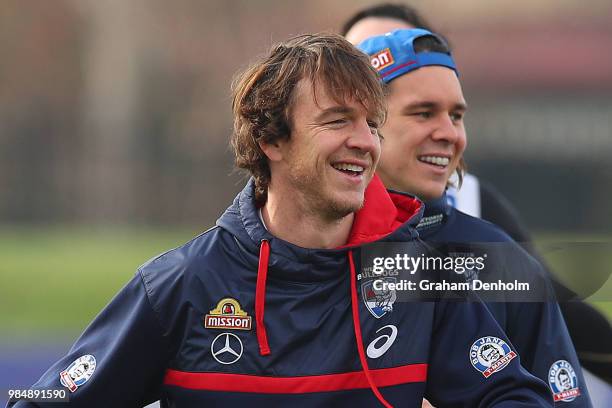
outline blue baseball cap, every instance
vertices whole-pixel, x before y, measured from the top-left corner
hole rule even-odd
[[[413,44],[416,39],[427,36],[433,36],[445,45],[446,41],[439,36],[425,29],[399,29],[385,34],[371,37],[358,44],[357,48],[370,56],[372,65],[378,72],[384,82],[387,83],[395,78],[424,66],[443,66],[451,69],[458,73],[455,63],[451,55],[444,53],[431,51],[415,52]]]

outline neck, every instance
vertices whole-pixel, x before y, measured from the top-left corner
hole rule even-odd
[[[267,228],[274,236],[301,247],[306,248],[331,249],[346,245],[353,222],[354,212],[340,219],[329,219],[313,210],[309,210],[308,206],[298,197],[280,193],[269,187],[267,200],[262,210],[262,215]]]

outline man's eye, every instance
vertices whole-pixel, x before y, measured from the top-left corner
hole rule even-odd
[[[451,119],[455,122],[460,122],[464,117],[464,113],[453,113],[449,116],[451,116]]]
[[[345,119],[338,119],[334,120],[327,122],[327,125],[341,125],[346,123],[348,121]]]
[[[427,119],[432,117],[432,113],[428,111],[423,111],[419,112],[416,112],[412,115],[418,116],[422,118],[423,118]]]
[[[373,135],[377,135],[378,134],[380,136],[378,128],[379,127],[377,123],[372,121],[369,121],[367,122],[371,132]]]

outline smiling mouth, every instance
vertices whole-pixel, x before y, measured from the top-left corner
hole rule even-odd
[[[334,163],[336,164],[332,164],[332,167],[337,170],[348,175],[353,176],[358,176],[363,174],[365,170],[364,167],[358,165],[346,163]]]
[[[420,162],[428,164],[433,165],[439,168],[445,168],[449,165],[450,161],[450,158],[441,156],[431,156],[427,155],[429,156],[418,156],[417,158]]]

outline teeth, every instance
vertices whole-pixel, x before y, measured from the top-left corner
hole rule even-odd
[[[420,161],[429,163],[441,166],[447,166],[450,162],[449,158],[445,157],[433,156],[422,156],[418,158]]]
[[[364,171],[364,168],[360,166],[352,164],[344,163],[337,163],[339,164],[334,164],[333,167],[339,170],[347,170],[356,172],[360,172]]]

